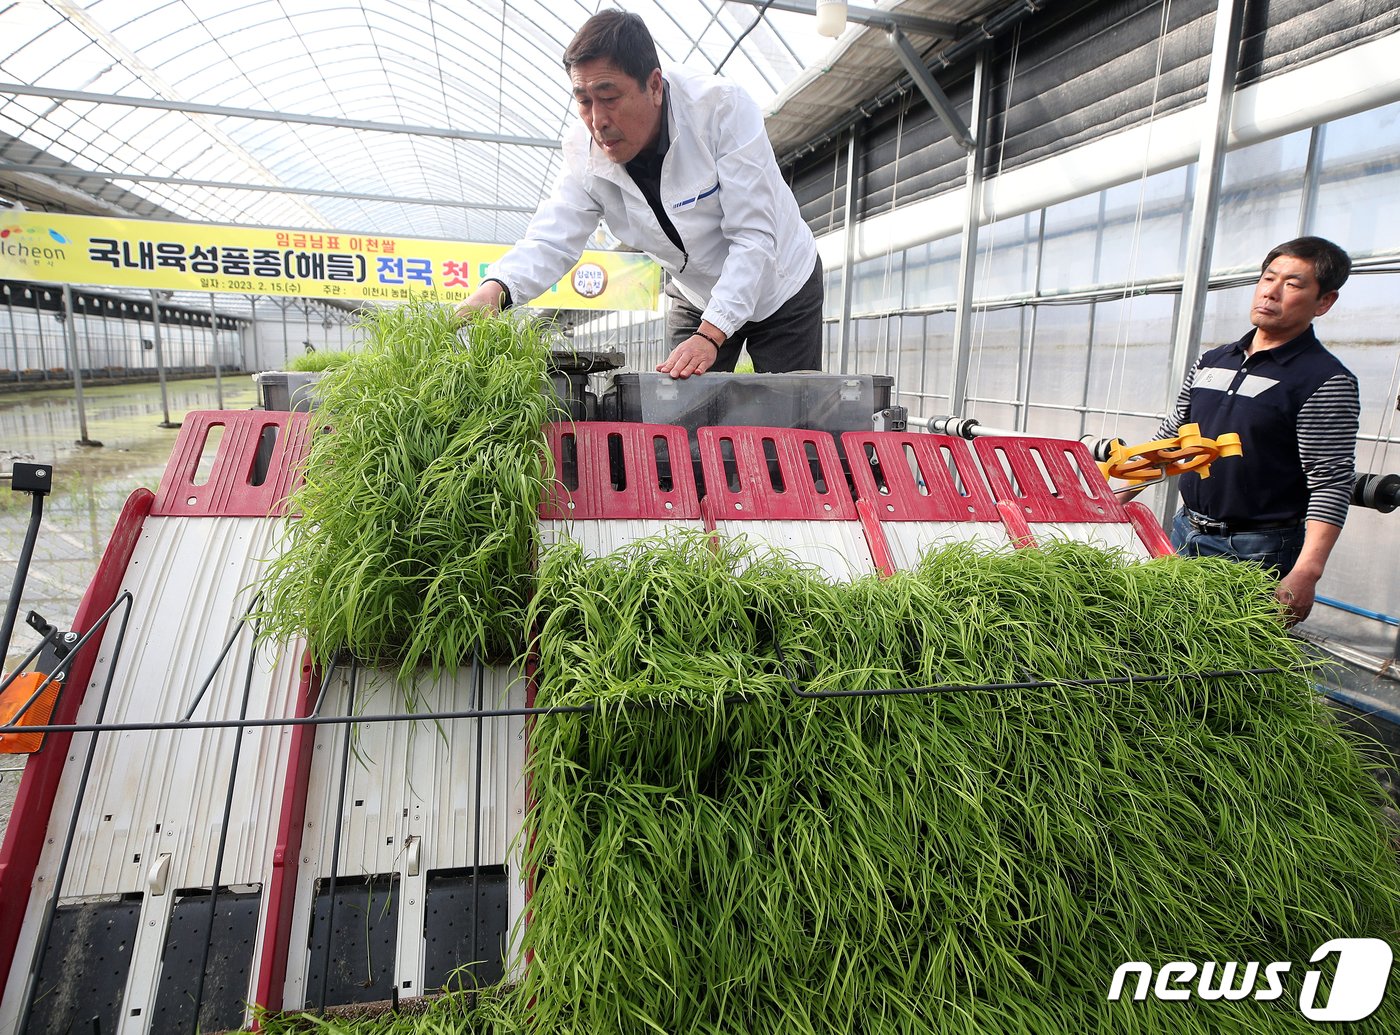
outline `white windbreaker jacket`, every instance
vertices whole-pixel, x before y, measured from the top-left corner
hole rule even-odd
[[[624,245],[645,252],[669,272],[683,295],[728,336],[748,321],[768,318],[806,283],[816,263],[816,243],[776,163],[759,107],[742,88],[727,80],[678,68],[663,73],[669,89],[670,144],[663,161],[660,194],[686,250],[674,246],[626,169],[594,149],[587,129],[580,120],[571,128],[563,143],[563,166],[550,197],[537,209],[523,239],[485,273],[508,286],[512,299],[522,303],[537,297],[564,275],[578,259],[601,219]]]

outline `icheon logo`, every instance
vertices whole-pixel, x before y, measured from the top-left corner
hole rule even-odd
[[[1250,997],[1263,1001],[1280,999],[1285,993],[1285,976],[1293,970],[1293,962],[1206,962],[1174,961],[1163,964],[1154,977],[1152,965],[1141,961],[1129,961],[1115,970],[1108,994],[1109,1002],[1121,999],[1131,976],[1137,976],[1131,999],[1144,1001],[1150,992],[1159,1000],[1240,1000]],[[1315,1021],[1338,1022],[1363,1020],[1375,1011],[1383,999],[1393,963],[1393,951],[1386,941],[1373,938],[1338,938],[1322,943],[1308,961],[1317,965],[1335,953],[1337,959],[1328,994],[1318,995],[1323,971],[1310,967],[1304,971],[1297,1004],[1304,1017]]]
[[[0,227],[0,239],[8,238],[26,233],[37,234],[41,232],[36,228],[27,228],[15,225]],[[46,233],[52,240],[60,244],[70,244],[69,240],[56,230],[49,228]]]

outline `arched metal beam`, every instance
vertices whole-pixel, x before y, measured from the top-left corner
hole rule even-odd
[[[560,149],[560,141],[547,138],[508,135],[447,128],[349,119],[204,104],[193,102],[58,89],[10,82],[0,82],[0,94],[38,96],[55,100],[118,105],[236,118],[322,126],[380,132],[403,133],[421,136],[442,137],[498,144]]]

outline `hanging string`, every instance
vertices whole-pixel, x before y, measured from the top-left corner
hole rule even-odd
[[[1377,440],[1373,445],[1369,470],[1374,473],[1382,473],[1382,468],[1389,467],[1389,449],[1394,429],[1396,413],[1400,411],[1400,355],[1398,355],[1386,399],[1395,398],[1396,408],[1390,409],[1383,404],[1381,417],[1378,423]],[[1377,467],[1377,454],[1384,441],[1384,450],[1381,454],[1382,458],[1381,467]],[[1389,421],[1389,429],[1386,428],[1387,416]]]
[[[999,144],[996,174],[993,181],[999,183],[1005,162],[1006,140],[1009,126],[1017,63],[1021,41],[1021,26],[1018,22],[1014,30],[1006,95],[1003,105],[1002,130]],[[965,399],[969,400],[978,395],[978,391],[988,318],[988,310],[984,307],[979,313],[974,305],[970,318],[974,321],[973,340],[970,349],[976,361],[970,370]],[[989,278],[995,243],[997,216],[997,193],[994,189],[992,196],[992,204],[988,219],[987,246],[980,275],[974,278],[974,285]]]
[[[1152,136],[1161,83],[1166,40],[1170,14],[1171,0],[1163,0],[1152,97],[1147,123],[1141,175],[1128,264],[1128,279],[1119,298],[1122,302],[1110,364],[1109,384],[1101,417],[1099,437],[1109,436],[1108,419],[1110,411],[1122,413],[1122,394],[1126,380],[1127,330],[1130,326],[1136,283],[1142,224],[1144,212]],[[1101,225],[1099,233],[1105,232]]]

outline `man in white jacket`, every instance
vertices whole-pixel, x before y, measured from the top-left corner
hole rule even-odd
[[[618,240],[651,256],[670,274],[667,331],[672,353],[656,368],[679,379],[710,370],[731,371],[745,344],[758,372],[820,369],[823,284],[816,243],[779,169],[757,104],[735,83],[679,69],[661,71],[653,39],[639,15],[611,9],[592,16],[573,38],[563,57],[581,120],[563,140],[563,166],[550,197],[538,208],[522,240],[487,270],[486,279],[458,311],[462,317],[477,309],[498,309],[536,297],[562,277],[578,259],[602,219]]]

